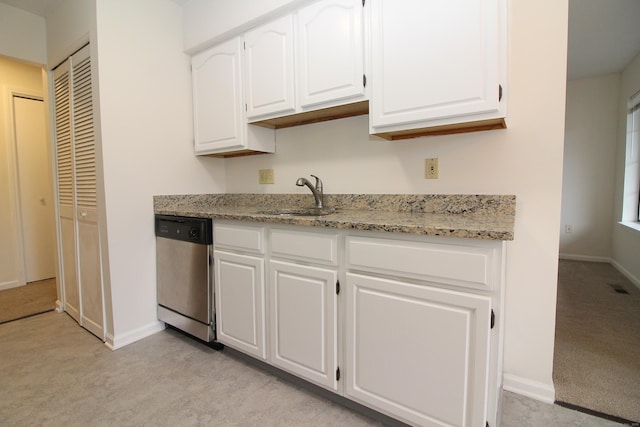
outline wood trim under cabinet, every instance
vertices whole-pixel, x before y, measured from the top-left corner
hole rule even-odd
[[[250,124],[264,127],[272,129],[278,129],[338,119],[367,114],[369,113],[369,101],[362,101],[354,103],[295,114],[250,123]]]
[[[493,119],[478,121],[445,125],[430,127],[404,130],[378,133],[372,134],[387,140],[400,140],[428,136],[435,136],[453,134],[474,132],[479,131],[503,129],[507,128],[506,123],[504,118]]]
[[[241,150],[230,152],[226,152],[206,154],[200,154],[198,155],[217,158],[224,158],[241,157],[254,155],[269,154],[274,154],[270,152],[257,151],[248,149],[243,149],[245,150]]]

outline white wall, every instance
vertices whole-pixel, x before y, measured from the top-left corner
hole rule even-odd
[[[195,156],[193,152],[190,65],[189,57],[182,51],[182,9],[170,0],[98,0],[96,4],[101,133],[105,191],[111,290],[114,325],[114,347],[120,346],[141,337],[156,328],[155,245],[152,196],[157,194],[212,193],[223,192],[225,183],[224,160]]]
[[[509,26],[508,41],[508,130],[503,130],[389,142],[369,138],[366,116],[285,129],[277,131],[277,153],[273,155],[240,158],[227,160],[227,192],[305,192],[294,185],[296,178],[314,173],[323,179],[327,193],[461,193],[514,194],[518,197],[514,241],[508,243],[506,282],[505,388],[552,402],[554,395],[552,379],[558,251],[561,200],[568,14],[568,1],[546,0],[527,2],[509,0],[508,5]],[[426,157],[439,157],[440,180],[423,180],[423,162]],[[275,185],[257,185],[257,169],[275,168]],[[238,17],[247,4],[238,2],[226,17]],[[186,5],[188,18],[197,12],[198,1]],[[188,22],[185,31],[196,33],[197,23]],[[226,25],[240,24],[229,19]]]
[[[240,3],[236,0],[190,0],[184,8],[185,20],[189,24],[184,26],[184,50],[191,53],[209,46],[217,37],[226,37],[252,25],[256,22],[282,10],[310,0],[263,0]]]
[[[614,221],[620,221],[622,217],[622,207],[625,157],[626,149],[627,103],[630,97],[640,90],[640,53],[623,71],[621,77],[619,104],[616,162],[617,166],[615,179],[616,185],[614,208]],[[631,228],[616,222],[613,226],[613,258],[615,266],[626,274],[640,288],[640,236],[640,230]]]
[[[12,90],[17,90],[35,95],[42,96],[44,91],[42,76],[42,71],[40,67],[24,63],[0,56],[0,201],[0,257],[0,289],[6,289],[24,284],[20,278],[20,269],[18,253],[19,244],[17,210],[17,203],[16,184],[17,174],[15,160],[15,147],[13,130],[12,101]]]
[[[55,10],[47,17],[47,29],[46,36],[47,44],[48,62],[49,68],[53,68],[89,41],[95,41],[95,0],[62,0]]]
[[[616,73],[597,77],[574,80],[567,83],[562,208],[560,239],[560,253],[565,257],[599,260],[607,260],[611,258],[612,252],[611,246],[613,217],[615,173],[616,161],[615,156],[617,139],[620,74]],[[571,225],[572,233],[566,233],[566,225]]]
[[[47,64],[47,59],[45,25],[45,19],[39,16],[24,11],[0,2],[0,55],[8,56],[37,64]]]

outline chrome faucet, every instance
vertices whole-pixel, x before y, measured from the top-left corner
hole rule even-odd
[[[315,207],[319,209],[323,208],[323,187],[322,182],[316,175],[310,175],[316,180],[315,187],[311,182],[305,178],[298,178],[296,182],[296,186],[307,186],[311,191],[315,199]]]

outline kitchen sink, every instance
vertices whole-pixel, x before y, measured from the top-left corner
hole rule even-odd
[[[257,213],[266,215],[287,216],[323,216],[331,214],[336,212],[335,208],[319,208],[311,207],[309,208],[304,208],[282,209],[270,209],[258,211]]]

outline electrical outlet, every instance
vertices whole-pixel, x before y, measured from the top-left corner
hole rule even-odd
[[[274,170],[272,169],[261,169],[258,171],[259,179],[259,184],[274,184]]]
[[[425,179],[438,179],[439,172],[438,165],[438,158],[428,158],[426,159],[425,160]]]
[[[565,228],[565,232],[568,234],[572,233],[573,229],[573,226],[570,224],[566,224]]]

